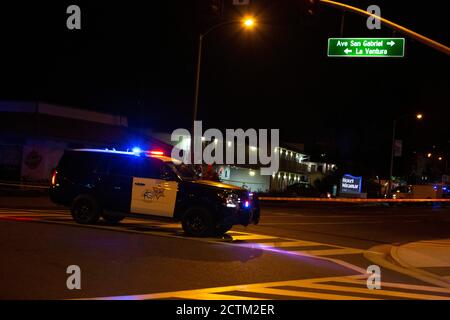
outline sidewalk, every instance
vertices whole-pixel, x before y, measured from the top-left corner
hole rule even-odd
[[[391,257],[398,263],[404,267],[427,273],[432,274],[441,280],[450,283],[450,239],[439,239],[437,240],[431,240],[414,242],[399,246],[400,247],[392,247],[391,252]]]

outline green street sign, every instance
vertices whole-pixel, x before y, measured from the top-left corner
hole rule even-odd
[[[405,38],[328,38],[328,57],[404,57],[405,42]]]

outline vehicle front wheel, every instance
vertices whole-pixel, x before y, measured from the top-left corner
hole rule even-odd
[[[209,211],[201,207],[192,207],[187,210],[182,220],[182,226],[184,231],[187,235],[194,236],[208,236],[213,234],[214,229],[214,225],[212,216]]]
[[[77,223],[84,224],[91,224],[95,223],[99,220],[101,209],[97,201],[92,196],[86,195],[80,195],[74,199],[71,210],[72,217]]]
[[[222,236],[232,228],[232,225],[219,225],[218,227],[217,225],[214,231],[214,235],[218,236]]]

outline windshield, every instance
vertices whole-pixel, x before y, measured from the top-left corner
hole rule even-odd
[[[169,165],[179,177],[183,180],[196,180],[199,178],[197,174],[192,165],[184,164],[185,163],[178,164],[170,163]]]

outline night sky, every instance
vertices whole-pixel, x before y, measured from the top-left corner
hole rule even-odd
[[[316,18],[306,18],[301,13],[301,0],[254,0],[252,11],[257,12],[258,28],[250,32],[241,30],[239,26],[229,26],[213,32],[205,39],[200,94],[199,117],[206,127],[231,128],[280,128],[283,142],[304,142],[309,153],[326,152],[329,159],[365,174],[386,174],[388,170],[392,119],[408,113],[423,112],[426,118],[420,123],[406,119],[399,123],[398,137],[404,139],[405,159],[414,151],[428,151],[434,144],[448,152],[450,136],[449,57],[407,38],[405,58],[342,59],[326,57],[327,37],[339,37],[341,11],[322,6]],[[129,117],[130,125],[168,132],[178,127],[191,128],[197,36],[206,26],[222,21],[207,10],[208,1],[129,1],[123,2],[79,1],[73,0],[44,5],[44,0],[32,5],[19,1],[12,7],[0,7],[1,59],[0,100],[35,100],[125,115]],[[364,9],[370,4],[380,5],[383,16],[450,46],[449,18],[438,7],[439,2],[415,4],[410,1],[344,1]],[[344,37],[391,37],[393,31],[385,27],[375,31],[366,29],[366,19],[346,13]],[[71,4],[80,5],[82,12],[82,31],[66,30],[66,7]],[[238,11],[226,11],[226,18],[240,15]]]

